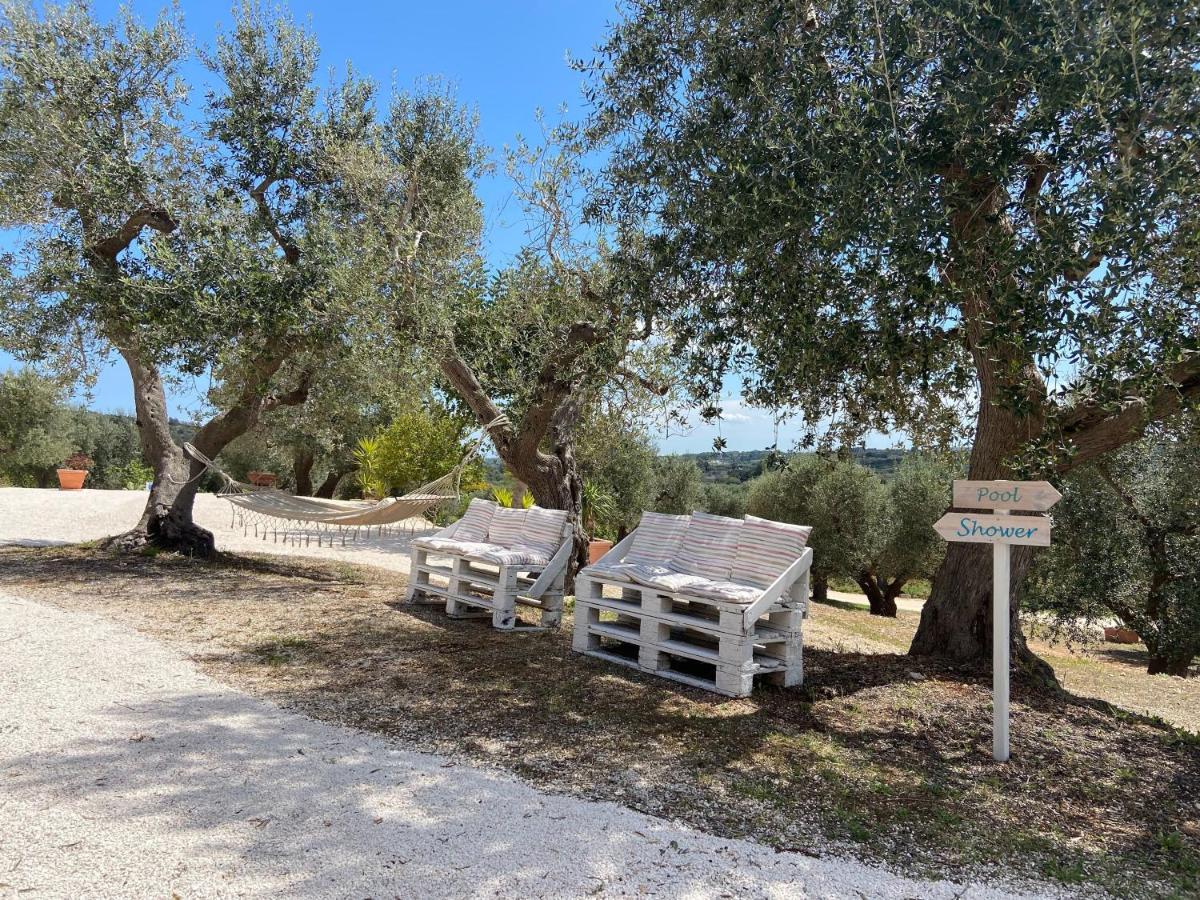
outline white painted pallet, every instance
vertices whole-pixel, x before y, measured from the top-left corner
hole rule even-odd
[[[544,630],[557,627],[561,622],[566,567],[553,568],[555,560],[545,568],[524,566],[490,565],[470,558],[414,547],[406,600],[413,603],[445,605],[447,615],[453,618],[491,618],[493,627],[505,631]],[[538,625],[523,625],[517,614],[517,607],[539,610]]]
[[[585,570],[577,577],[573,650],[736,698],[750,694],[755,676],[782,686],[796,686],[803,682],[802,623],[807,610],[812,552],[809,548],[751,603],[744,604],[670,591],[605,577],[595,569]],[[613,548],[609,555],[619,562],[627,551],[632,535]],[[697,665],[705,670],[701,676],[692,671]]]
[[[755,676],[784,687],[798,685],[803,681],[802,625],[804,608],[787,600],[772,605],[747,627],[744,622],[745,606],[659,591],[651,588],[581,577],[577,582],[573,650],[736,698],[750,694]],[[711,668],[711,676],[693,673],[681,660]],[[604,586],[620,588],[621,598],[603,596]],[[625,652],[614,652],[614,645]]]

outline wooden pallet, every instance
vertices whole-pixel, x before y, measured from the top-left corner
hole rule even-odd
[[[559,576],[551,586],[536,597],[529,596],[529,590],[538,579],[539,570],[513,566],[491,566],[463,557],[455,557],[414,547],[407,601],[412,603],[444,605],[448,616],[455,618],[491,618],[494,628],[508,631],[541,630],[557,627],[561,621],[563,602],[563,576]],[[538,610],[539,617],[536,625],[525,624],[517,615],[517,607]],[[435,562],[434,557],[450,562]]]
[[[742,697],[750,694],[755,676],[783,686],[799,685],[803,679],[802,630],[804,604],[790,598],[776,602],[747,626],[744,605],[667,592],[646,587],[582,577],[577,582],[573,650],[729,696]],[[604,587],[620,588],[621,597],[604,597]]]

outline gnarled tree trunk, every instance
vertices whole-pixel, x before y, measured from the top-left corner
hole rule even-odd
[[[178,447],[171,436],[164,385],[156,367],[143,359],[134,340],[127,337],[116,345],[128,364],[133,382],[138,430],[144,457],[154,466],[155,477],[146,506],[137,524],[130,531],[107,539],[103,545],[119,551],[137,551],[150,546],[205,558],[216,554],[214,535],[193,521],[194,499],[205,467]],[[309,381],[307,372],[294,390],[280,396],[268,393],[269,381],[283,363],[285,357],[272,346],[252,363],[252,372],[234,405],[209,420],[196,433],[191,443],[209,459],[215,458],[229,443],[249,430],[264,412],[277,406],[301,404],[307,397]]]
[[[313,496],[324,499],[333,499],[335,491],[341,481],[347,473],[342,471],[333,470],[328,473],[323,481],[316,489]]]
[[[868,599],[870,615],[896,617],[898,613],[896,600],[900,593],[905,582],[899,579],[889,582],[881,576],[869,571],[859,573],[855,580]]]
[[[129,531],[106,540],[103,546],[123,552],[136,552],[150,545],[204,558],[210,557],[216,552],[213,534],[193,522],[194,500],[203,466],[186,455],[171,437],[165,390],[157,368],[144,362],[133,344],[127,344],[119,349],[127,363],[133,380],[136,419],[143,455],[153,466],[155,475],[147,503],[136,525]]]
[[[1008,479],[1014,477],[1008,463],[1040,433],[1045,422],[1046,384],[1018,337],[996,333],[992,324],[994,306],[1013,297],[1020,289],[1012,278],[990,279],[997,266],[993,254],[1012,231],[1004,208],[1009,196],[1004,187],[987,179],[971,179],[960,174],[948,180],[951,241],[947,278],[963,292],[962,330],[977,374],[980,394],[976,428],[967,477],[974,480]],[[909,653],[942,656],[963,663],[982,663],[991,657],[992,586],[991,547],[950,541],[945,558],[934,577],[932,589]],[[1011,594],[1009,601],[1011,656],[1016,669],[1053,682],[1053,669],[1029,650],[1019,625],[1016,598],[1032,558],[1028,547],[1012,547]]]
[[[297,496],[313,496],[312,470],[315,463],[315,455],[306,448],[296,448],[293,454],[293,470],[294,492]]]

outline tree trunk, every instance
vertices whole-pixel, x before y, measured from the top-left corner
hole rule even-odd
[[[138,522],[130,531],[109,538],[101,545],[121,552],[137,552],[151,545],[206,559],[216,554],[213,534],[193,522],[193,506],[199,478],[204,470],[202,465],[186,456],[171,436],[164,385],[156,368],[143,362],[135,348],[127,346],[119,349],[129,367],[133,383],[137,424],[143,455],[154,468],[155,476],[146,506]]]
[[[861,573],[854,579],[868,599],[870,615],[896,617],[898,613],[896,598],[902,585],[889,584],[881,577],[869,571]]]
[[[813,573],[811,578],[812,590],[812,600],[815,602],[828,602],[828,577],[823,574]]]
[[[939,656],[963,663],[983,663],[991,659],[992,609],[992,549],[989,545],[949,542],[944,560],[934,576],[930,598],[924,606],[920,623],[910,648],[910,654]],[[981,385],[980,409],[967,477],[973,480],[1007,479],[1014,475],[1006,463],[1042,427],[1039,415],[1021,415],[996,403],[996,385],[988,348],[975,352]],[[1033,560],[1029,547],[1014,546],[1011,551],[1010,601],[1009,605],[1012,662],[1016,670],[1043,680],[1055,681],[1053,669],[1029,650],[1019,624],[1017,600],[1021,584]]]
[[[138,551],[149,546],[204,558],[213,556],[216,552],[213,534],[193,522],[193,508],[199,480],[205,471],[204,465],[184,453],[171,437],[165,390],[157,367],[143,361],[134,340],[115,342],[129,367],[134,387],[135,409],[143,455],[154,468],[155,477],[147,504],[139,521],[130,531],[107,539],[103,545],[122,552]],[[281,396],[271,396],[267,391],[270,379],[283,363],[283,355],[266,353],[251,362],[252,371],[235,405],[211,418],[197,431],[192,443],[203,454],[212,460],[232,441],[250,429],[258,420],[263,411],[282,405],[302,403],[307,396],[309,375],[303,375],[299,387]]]
[[[538,451],[529,459],[512,453],[501,456],[515,476],[529,488],[537,504],[543,508],[567,510],[574,536],[574,551],[567,570],[567,592],[573,591],[574,577],[577,571],[588,563],[588,539],[582,523],[582,480],[576,467],[573,449],[568,443],[556,447],[553,455]]]
[[[293,454],[293,469],[294,493],[298,496],[313,496],[313,486],[311,474],[315,461],[315,455],[306,448],[296,448]]]
[[[1185,654],[1173,655],[1166,655],[1159,653],[1151,653],[1147,671],[1149,675],[1164,674],[1187,678],[1194,655],[1189,652]]]
[[[962,332],[978,378],[979,407],[967,478],[982,480],[1013,478],[1008,462],[1040,435],[1045,422],[1046,386],[1035,362],[1017,337],[995,330],[995,305],[1012,301],[1021,289],[1012,276],[997,274],[996,248],[1012,235],[1005,206],[1010,197],[1005,187],[988,179],[971,178],[961,173],[947,180],[945,196],[949,210],[950,242],[946,277],[962,294]],[[950,541],[945,558],[934,577],[932,589],[909,653],[940,656],[962,663],[981,664],[991,659],[992,582],[991,547]],[[1010,610],[1011,658],[1017,671],[1054,682],[1053,668],[1030,652],[1020,629],[1015,600],[1032,558],[1028,547],[1012,547]]]
[[[333,499],[336,490],[340,482],[346,473],[334,470],[329,472],[323,481],[316,489],[313,496],[324,499]]]

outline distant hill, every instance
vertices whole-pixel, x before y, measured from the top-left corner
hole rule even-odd
[[[674,454],[680,457],[694,460],[700,468],[704,481],[712,483],[739,483],[747,481],[762,473],[764,461],[768,454],[766,450],[710,452],[686,454]],[[885,478],[894,472],[908,451],[900,449],[881,449],[857,447],[851,451],[855,460]],[[507,478],[503,464],[498,457],[484,458],[485,476],[490,482],[499,484],[506,483]]]
[[[701,471],[705,481],[717,483],[735,483],[744,482],[762,473],[764,461],[770,451],[762,450],[712,452],[677,455],[695,460]],[[895,471],[900,462],[908,451],[899,449],[882,449],[855,447],[851,452],[855,460],[885,478]]]

